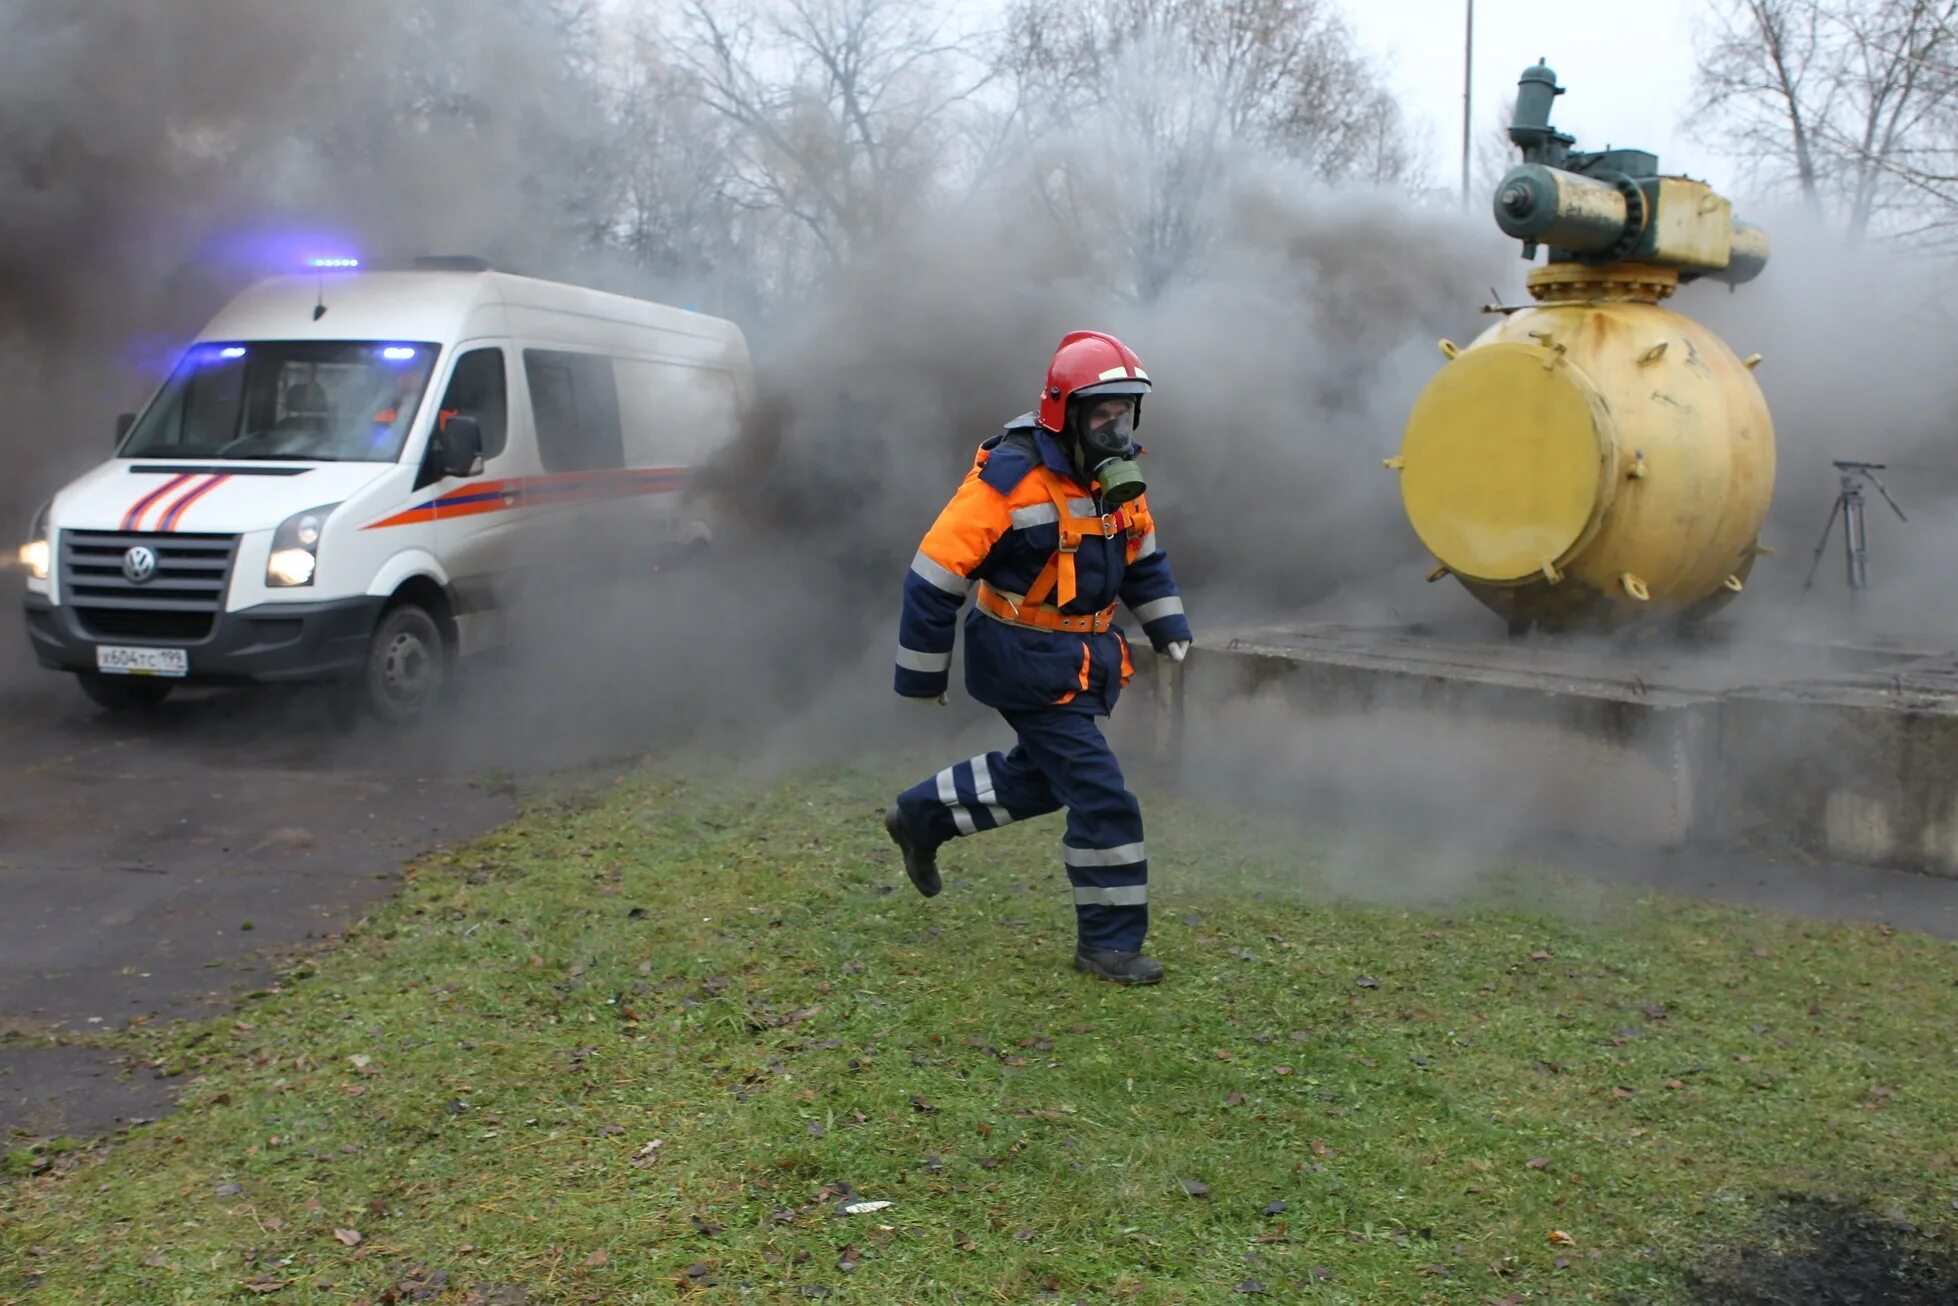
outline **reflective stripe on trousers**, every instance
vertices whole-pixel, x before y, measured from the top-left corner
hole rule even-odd
[[[1010,752],[992,752],[948,766],[898,795],[898,808],[917,836],[932,844],[1067,808],[1067,826],[1062,842],[1062,862],[1072,886],[1080,939],[1091,946],[1139,951],[1147,932],[1147,857],[1138,802],[1127,789],[1118,762],[1089,714],[1061,711],[1002,713],[1019,738]]]

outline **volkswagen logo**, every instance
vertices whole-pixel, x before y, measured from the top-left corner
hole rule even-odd
[[[128,549],[123,556],[121,566],[124,577],[133,584],[144,584],[153,578],[156,572],[158,560],[153,550],[146,546],[137,545]]]

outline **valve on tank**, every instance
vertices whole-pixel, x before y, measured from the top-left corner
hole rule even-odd
[[[1731,203],[1702,181],[1660,174],[1657,156],[1636,148],[1581,152],[1549,123],[1558,88],[1554,72],[1540,63],[1523,72],[1510,137],[1524,157],[1497,185],[1492,204],[1499,229],[1521,242],[1525,259],[1546,247],[1548,260],[1526,278],[1534,304],[1511,312],[1465,349],[1441,343],[1448,361],[1416,401],[1392,467],[1400,472],[1404,507],[1418,536],[1439,561],[1433,577],[1452,575],[1516,629],[1609,627],[1658,614],[1690,619],[1709,612],[1741,591],[1760,547],[1756,538],[1771,495],[1774,465],[1772,424],[1751,367],[1708,329],[1660,305],[1683,283],[1705,278],[1736,286],[1758,277],[1769,259],[1765,232],[1733,219]]]

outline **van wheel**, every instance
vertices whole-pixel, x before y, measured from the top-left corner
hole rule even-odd
[[[97,706],[112,711],[139,710],[156,706],[165,700],[174,689],[172,680],[140,676],[120,676],[89,672],[79,672],[76,677],[82,690]]]
[[[408,601],[387,610],[372,636],[362,679],[362,695],[368,709],[380,720],[391,725],[408,725],[419,719],[438,698],[447,680],[448,651],[437,622],[424,608]]]

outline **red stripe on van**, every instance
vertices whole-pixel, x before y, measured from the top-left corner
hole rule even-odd
[[[124,532],[139,530],[142,516],[160,499],[193,478],[193,473],[185,472],[176,475],[162,485],[142,496],[128,511],[122,520],[121,528]]]
[[[179,497],[166,512],[158,524],[158,530],[167,532],[175,531],[182,516],[189,507],[230,478],[228,473],[209,477],[200,485]]]

